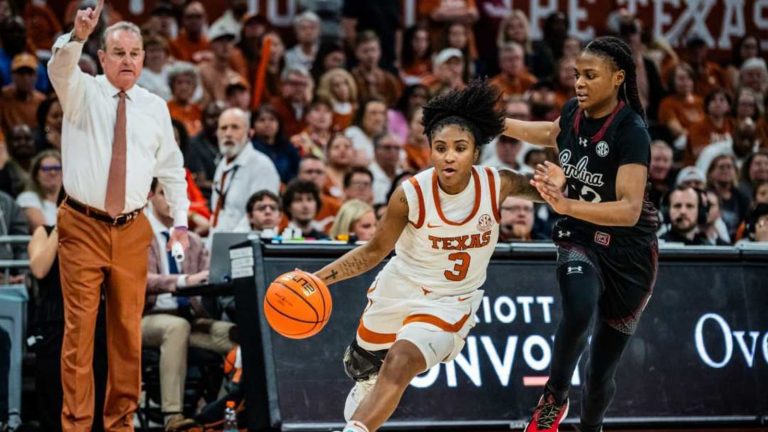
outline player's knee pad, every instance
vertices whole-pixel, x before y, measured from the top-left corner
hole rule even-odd
[[[348,376],[356,381],[364,381],[377,374],[383,363],[387,350],[373,351],[369,351],[359,346],[356,340],[352,342],[345,351],[343,360],[345,371]]]

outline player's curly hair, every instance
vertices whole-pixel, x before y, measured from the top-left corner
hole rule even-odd
[[[619,91],[619,98],[624,100],[627,104],[645,120],[645,111],[640,99],[637,83],[637,76],[636,69],[630,46],[624,40],[611,36],[597,37],[584,48],[584,52],[589,52],[607,59],[616,69],[625,70],[625,76],[624,82]]]
[[[435,133],[448,125],[457,125],[473,134],[476,147],[484,145],[500,134],[504,128],[504,113],[496,108],[501,94],[484,79],[476,79],[471,81],[465,89],[452,91],[429,100],[423,108],[423,116],[422,123],[425,129],[425,133],[431,143]]]

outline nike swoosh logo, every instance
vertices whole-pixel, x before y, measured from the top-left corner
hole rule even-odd
[[[459,302],[463,302],[471,298],[473,296],[467,296],[465,297],[459,297],[458,300]]]
[[[438,228],[444,226],[442,225],[434,225],[430,223],[428,223],[427,226],[429,228]]]

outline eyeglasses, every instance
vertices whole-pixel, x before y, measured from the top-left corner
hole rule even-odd
[[[255,210],[258,211],[265,211],[268,209],[274,212],[278,211],[278,209],[276,205],[270,204],[261,204],[256,206],[255,205]]]
[[[39,170],[48,173],[50,172],[57,173],[62,171],[62,166],[60,165],[55,165],[51,166],[41,166]]]
[[[514,213],[520,212],[527,213],[533,213],[534,211],[533,207],[519,206],[502,206],[501,209],[502,211],[506,211]]]

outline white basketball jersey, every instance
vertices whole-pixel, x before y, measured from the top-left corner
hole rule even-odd
[[[409,222],[396,243],[396,255],[388,264],[382,273],[393,272],[421,287],[426,293],[434,291],[437,295],[462,295],[473,291],[484,284],[488,264],[498,240],[499,230],[499,213],[500,179],[497,169],[473,166],[471,179],[467,187],[458,194],[450,195],[440,189],[434,168],[423,171],[402,184],[409,208]]]

